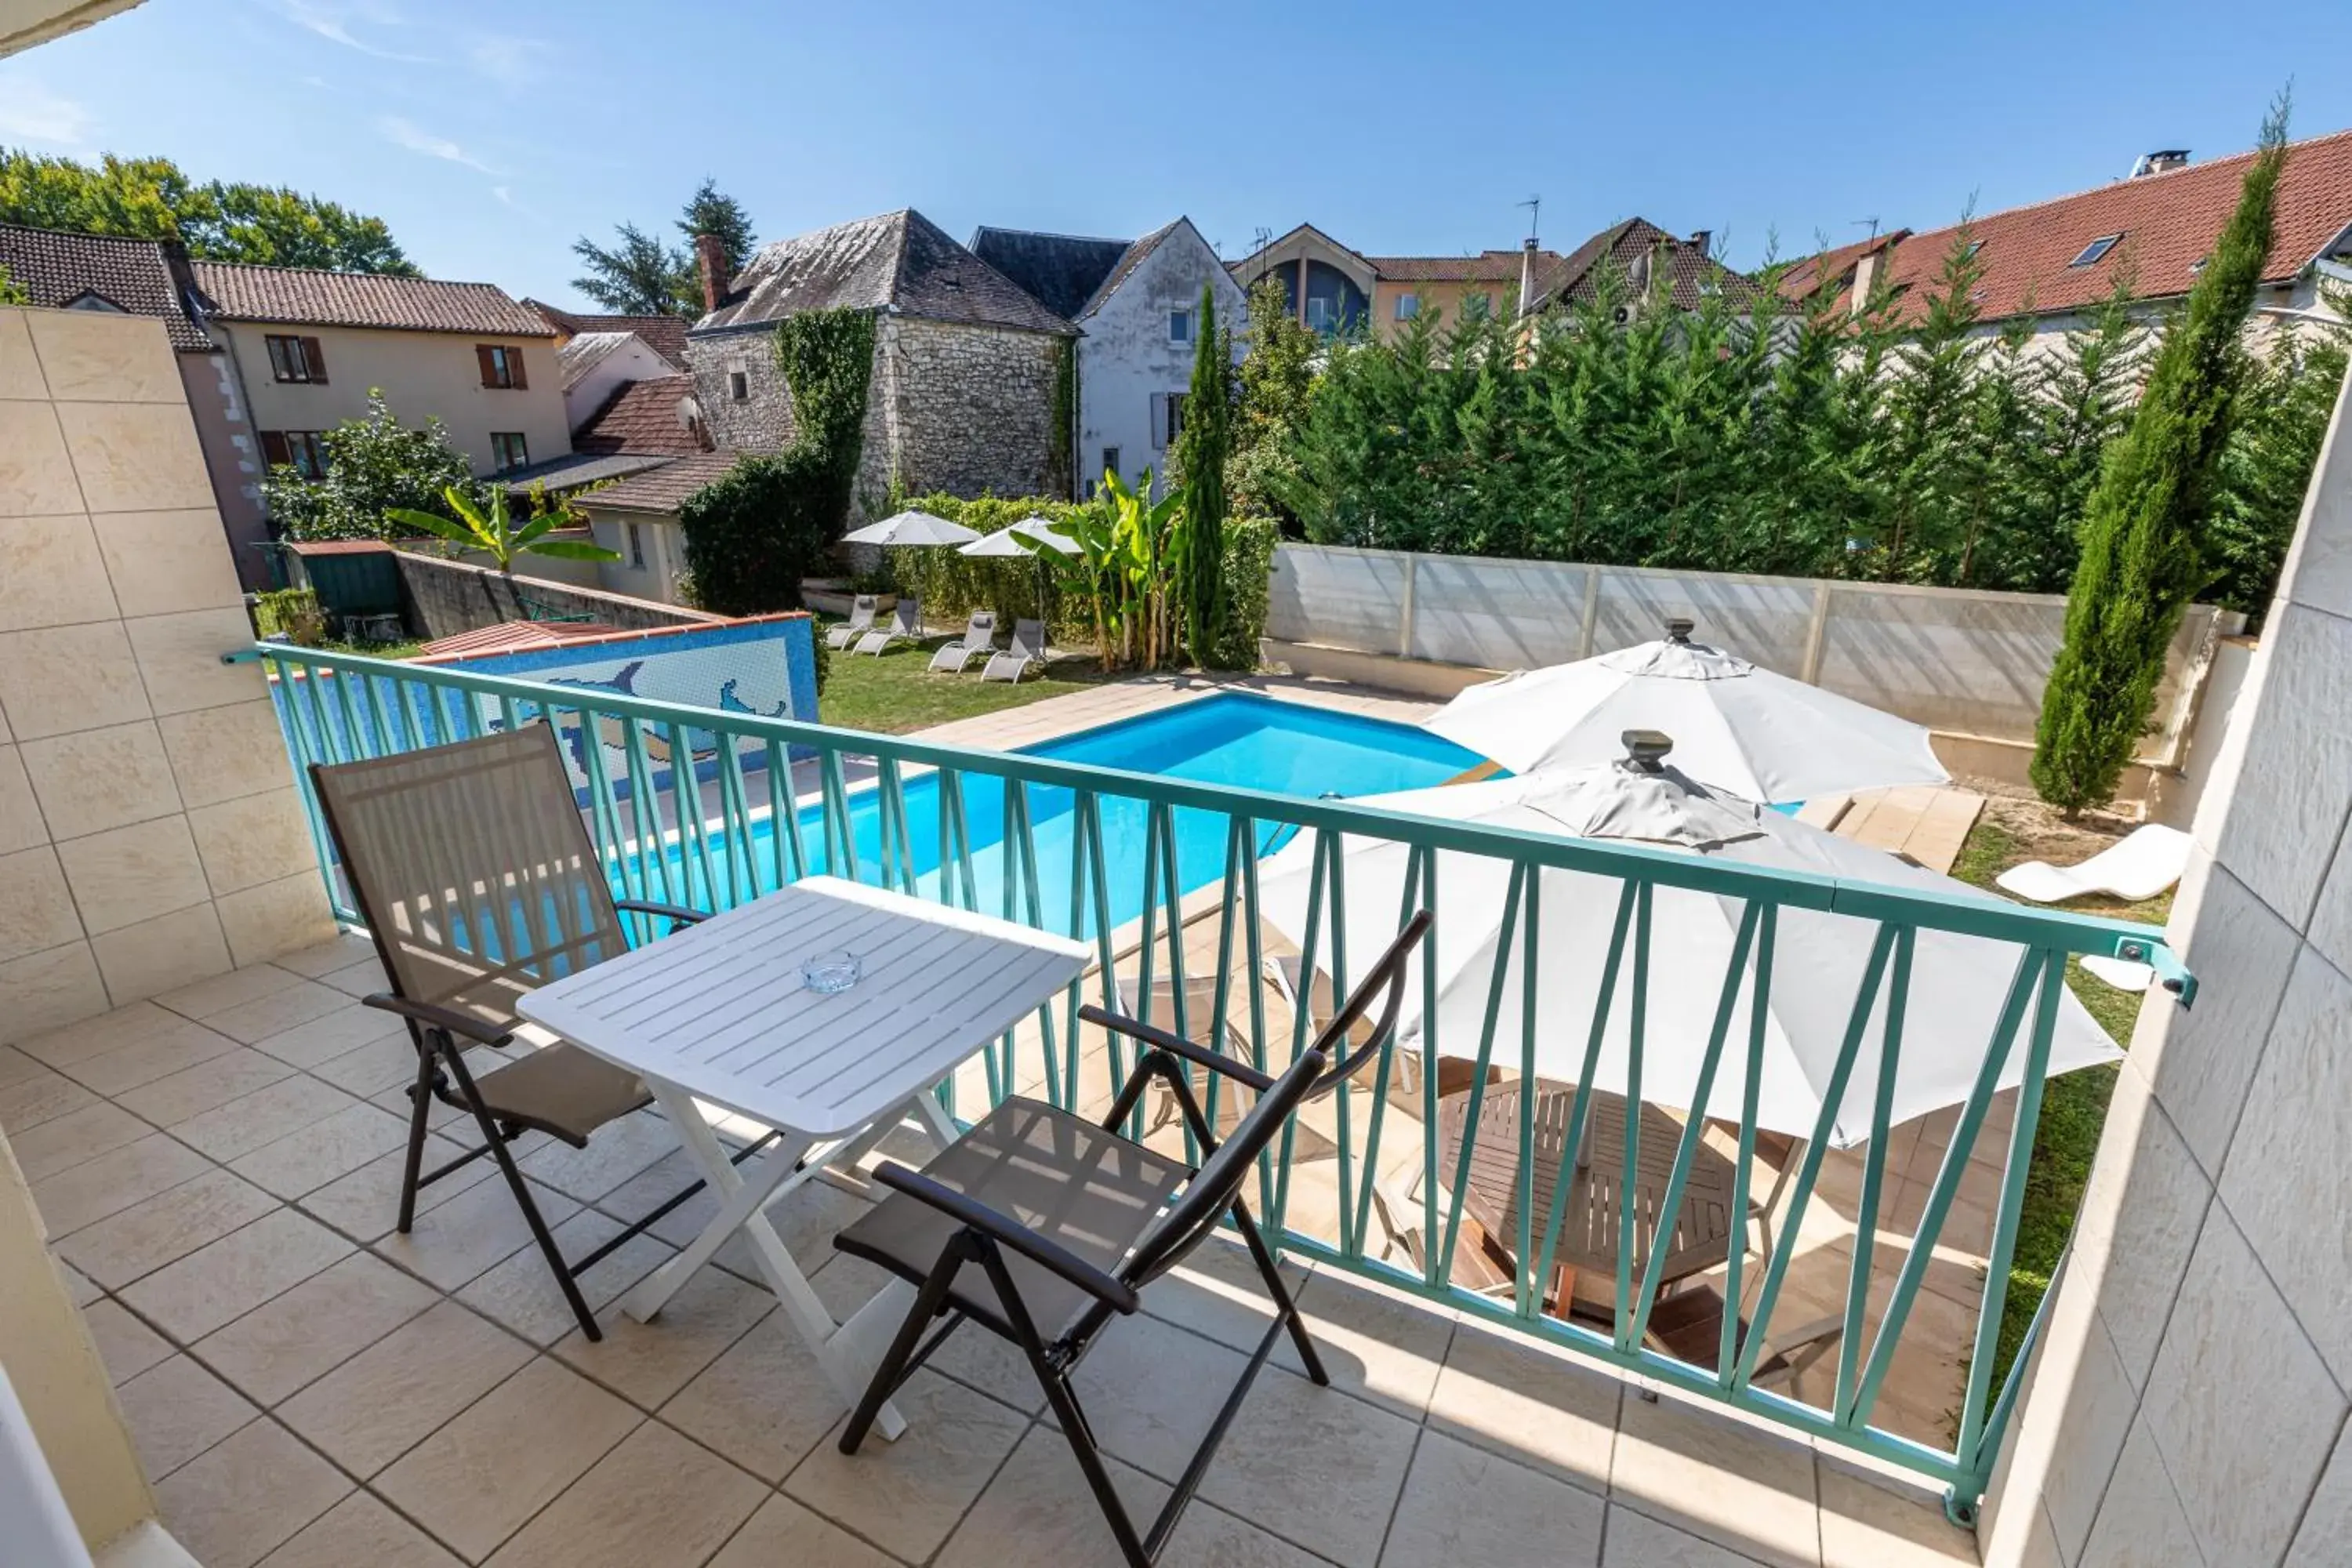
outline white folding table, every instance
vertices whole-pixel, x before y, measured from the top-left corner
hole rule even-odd
[[[693,1243],[622,1298],[623,1311],[645,1322],[739,1229],[748,1237],[761,1272],[846,1403],[854,1405],[913,1299],[913,1288],[897,1280],[841,1326],[824,1308],[762,1211],[826,1165],[854,1163],[911,1111],[943,1148],[957,1131],[932,1090],[962,1062],[1076,979],[1091,955],[1085,944],[990,917],[830,877],[813,877],[528,994],[517,1009],[534,1024],[641,1075],[722,1206]],[[730,1161],[697,1100],[781,1131],[768,1153],[740,1168]],[[803,962],[834,951],[856,954],[862,974],[849,989],[828,994],[807,988]],[[877,1428],[895,1439],[904,1422],[887,1406]]]

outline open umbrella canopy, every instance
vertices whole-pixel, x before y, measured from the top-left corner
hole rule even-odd
[[[1631,727],[1664,731],[1678,741],[1677,763],[1689,775],[1748,801],[1787,803],[1859,789],[1949,782],[1923,727],[1689,639],[1691,621],[1673,620],[1666,638],[1579,661],[1514,674],[1466,689],[1425,721],[1425,727],[1523,775],[1539,768],[1601,763],[1621,755],[1620,735]]]
[[[1628,840],[1699,858],[1985,899],[1965,885],[1696,784],[1652,750],[1634,760],[1362,798],[1355,804],[1564,837]],[[1779,913],[1757,1112],[1759,1126],[1806,1139],[1813,1136],[1874,941],[1875,921],[1785,906]],[[1965,1101],[1991,1042],[2021,953],[2012,943],[1923,930],[1916,940],[1893,1093],[1891,1125]],[[1475,1053],[1493,990],[1500,984],[1492,1063],[1519,1071],[1527,1025],[1524,926],[1504,938],[1510,862],[1497,858],[1443,851],[1436,856],[1436,1050],[1463,1058]],[[1652,1102],[1690,1110],[1745,907],[1737,898],[1660,886],[1654,893],[1641,1091]],[[1570,1081],[1580,1078],[1622,885],[1612,876],[1549,868],[1539,875],[1532,1068],[1538,1076]],[[1410,847],[1394,840],[1343,837],[1345,917],[1353,933],[1390,931],[1402,904]],[[1294,941],[1303,941],[1313,878],[1314,841],[1302,834],[1260,870],[1264,915]],[[1891,964],[1831,1129],[1840,1148],[1867,1140],[1878,1082]],[[2117,1058],[2121,1053],[2070,992],[2062,990],[2048,1069],[2052,1074]],[[1728,1121],[1741,1117],[1754,963],[1750,963],[1705,1111]],[[1592,1085],[1624,1093],[1634,971],[1630,936]],[[1421,984],[1407,985],[1401,1038],[1418,1050],[1431,1033]],[[2001,1086],[2022,1081],[2027,1030],[2010,1047]]]
[[[1033,516],[997,531],[982,534],[958,548],[960,553],[979,557],[1034,557],[1043,549],[1064,554],[1076,554],[1080,551],[1077,543],[1057,531],[1050,520]]]
[[[960,545],[980,537],[977,531],[956,522],[912,509],[844,534],[843,542],[888,546]]]

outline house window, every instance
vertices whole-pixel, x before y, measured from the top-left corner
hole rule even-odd
[[[1170,342],[1178,344],[1188,343],[1192,341],[1192,312],[1189,310],[1172,310],[1168,312],[1168,334]]]
[[[630,563],[634,569],[644,570],[646,564],[643,545],[640,525],[633,521],[625,524]]]
[[[1120,465],[1120,448],[1117,447],[1107,447],[1102,449],[1101,471],[1106,475],[1118,474],[1123,478],[1123,471]]]
[[[477,344],[477,353],[482,384],[485,388],[502,389],[527,389],[528,384],[520,349],[506,345]]]
[[[1411,321],[1418,317],[1421,302],[1416,293],[1402,293],[1396,298],[1394,308],[1394,319],[1399,321]]]
[[[1973,259],[1982,248],[1984,242],[1980,239],[1969,242],[1962,253],[1962,260]]]
[[[525,434],[519,432],[492,432],[490,437],[493,448],[495,468],[501,472],[527,466],[530,460]]]
[[[1183,413],[1187,394],[1180,393],[1164,394],[1164,427],[1161,433],[1161,445],[1166,447],[1173,447],[1180,438],[1183,426]]]
[[[737,370],[729,372],[728,380],[730,400],[740,402],[748,401],[748,374],[745,371]]]
[[[280,383],[324,384],[328,380],[324,358],[319,338],[274,334],[267,336],[266,341],[274,380]]]
[[[1325,297],[1310,296],[1307,302],[1307,324],[1312,329],[1319,331],[1326,330],[1330,326],[1332,314],[1330,300]]]
[[[265,460],[271,467],[290,466],[303,478],[315,480],[325,477],[327,464],[320,431],[265,431],[258,433]]]
[[[2095,265],[2124,237],[2121,232],[2096,237],[2084,247],[2069,264],[2069,268],[2084,268]]]

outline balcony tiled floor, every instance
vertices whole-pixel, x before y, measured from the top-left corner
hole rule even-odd
[[[970,1335],[904,1391],[908,1437],[845,1459],[833,1447],[836,1399],[747,1273],[709,1268],[648,1328],[605,1310],[602,1344],[576,1333],[502,1186],[468,1173],[429,1190],[413,1234],[393,1236],[406,1046],[352,999],[377,984],[366,945],[349,939],[0,1050],[0,1113],[94,1332],[172,1529],[208,1568],[527,1564],[833,1568],[1111,1563],[1107,1535],[1033,1384],[998,1346]],[[1166,1559],[1174,1565],[1818,1563],[1848,1568],[1938,1568],[1976,1560],[1973,1538],[1947,1527],[1932,1495],[1802,1443],[1667,1397],[1658,1403],[1593,1368],[1331,1273],[1298,1268],[1304,1301],[1338,1386],[1319,1391],[1279,1362],[1265,1373]],[[1109,1331],[1081,1379],[1121,1488],[1139,1508],[1157,1503],[1265,1318],[1227,1254],[1212,1252],[1150,1294],[1150,1312]],[[650,1119],[604,1131],[585,1152],[541,1144],[524,1157],[551,1221],[575,1251],[650,1207],[679,1182],[665,1127]],[[795,1193],[776,1216],[836,1313],[865,1299],[877,1276],[824,1244],[868,1199],[847,1179]],[[671,1253],[699,1220],[691,1205],[591,1274],[589,1296],[602,1305]]]

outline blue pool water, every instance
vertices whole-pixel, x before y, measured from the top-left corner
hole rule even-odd
[[[1223,693],[1022,749],[1025,754],[1311,798],[1330,795],[1349,797],[1435,785],[1481,763],[1485,759],[1419,728],[1246,694]],[[1067,934],[1091,935],[1097,928],[1093,895],[1074,925],[1071,895],[1076,830],[1073,791],[1033,784],[1027,790],[1044,926]],[[1112,927],[1139,916],[1145,904],[1147,808],[1140,800],[1098,796],[1104,853],[1104,889]],[[1007,866],[1003,781],[964,773],[961,786],[971,846],[972,890],[982,911],[1002,911]],[[1181,807],[1172,812],[1179,893],[1222,881],[1230,821],[1222,813]],[[952,889],[941,889],[941,806],[937,778],[925,776],[905,787],[911,861],[925,895],[962,894],[961,871]],[[874,880],[882,847],[879,799],[871,790],[852,796],[853,839],[860,876]],[[825,869],[820,807],[799,814],[809,868]],[[763,888],[775,880],[772,825],[762,820],[756,827],[753,855]],[[1277,845],[1281,824],[1259,824],[1255,842],[1260,854]]]

